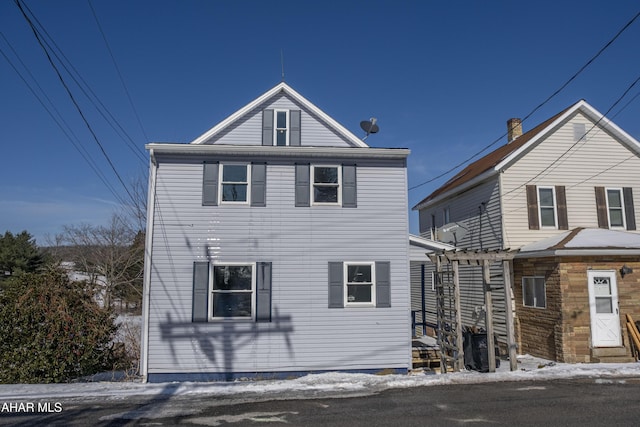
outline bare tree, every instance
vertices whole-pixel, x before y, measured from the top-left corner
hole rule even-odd
[[[122,214],[113,214],[106,226],[100,226],[85,224],[65,226],[62,233],[56,236],[56,242],[65,246],[65,258],[58,261],[73,261],[76,270],[85,273],[95,292],[103,298],[106,307],[110,307],[115,297],[129,301],[141,301],[144,246],[144,232],[137,228],[128,217]]]

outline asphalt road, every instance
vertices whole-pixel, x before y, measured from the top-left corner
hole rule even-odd
[[[258,394],[241,398],[221,399],[215,396],[146,398],[109,399],[97,400],[89,398],[57,401],[53,399],[41,409],[51,409],[49,413],[0,413],[0,425],[23,426],[112,426],[131,425],[150,426],[197,425],[212,426],[333,426],[475,426],[635,426],[640,425],[640,378],[608,380],[567,380],[488,383],[422,387],[390,390],[367,396],[318,397],[310,396],[267,396]]]

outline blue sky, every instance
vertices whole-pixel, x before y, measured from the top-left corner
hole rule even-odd
[[[507,118],[524,117],[559,88],[640,11],[636,1],[380,1],[213,1],[23,0],[70,63],[118,124],[111,127],[96,110],[97,101],[89,101],[64,71],[63,75],[102,147],[97,144],[70,99],[14,1],[0,1],[0,136],[3,162],[0,171],[0,232],[28,230],[43,245],[46,235],[56,235],[63,225],[104,224],[126,193],[101,151],[105,151],[126,185],[148,172],[146,142],[189,142],[278,83],[281,78],[281,51],[284,56],[285,79],[293,88],[358,136],[360,121],[376,116],[381,131],[366,140],[374,147],[406,147],[412,150],[408,163],[409,187],[431,180],[482,149],[505,133]],[[525,131],[582,98],[604,114],[640,75],[640,18],[567,87],[522,124]],[[638,140],[640,136],[640,83],[612,111],[609,118]],[[451,174],[408,192],[410,208],[449,178]],[[66,122],[64,133],[30,90],[29,85]],[[409,212],[411,232],[418,233],[417,212]],[[108,49],[92,12],[92,6],[108,43]],[[74,145],[94,162],[93,168]]]

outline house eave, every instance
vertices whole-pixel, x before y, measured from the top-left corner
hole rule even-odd
[[[425,238],[411,234],[409,236],[409,241],[411,245],[423,248],[429,250],[434,251],[438,250],[439,251],[455,250],[456,248],[455,246]]]
[[[413,210],[419,210],[427,208],[451,197],[455,195],[463,192],[487,180],[497,174],[499,169],[495,167],[489,169],[471,180],[464,183],[459,186],[455,187],[448,191],[437,196],[432,199],[420,202],[411,209]]]
[[[497,170],[502,170],[507,168],[520,158],[531,147],[536,145],[540,140],[544,138],[556,127],[567,120],[579,111],[584,114],[592,120],[601,125],[604,130],[609,132],[615,136],[621,143],[637,154],[640,154],[640,142],[639,142],[611,121],[584,100],[580,100],[571,108],[551,123],[523,146],[513,152],[502,160],[495,168]]]
[[[410,153],[410,149],[402,148],[368,148],[320,147],[287,147],[247,145],[193,144],[152,143],[145,145],[146,149],[152,151],[154,155],[211,155],[244,156],[306,158],[333,158],[360,159],[364,158],[385,159],[406,159]]]
[[[360,139],[351,132],[321,110],[308,100],[285,83],[282,82],[277,85],[237,111],[194,140],[190,144],[198,145],[203,144],[208,140],[264,102],[281,92],[285,93],[299,103],[303,105],[342,135],[357,147],[365,148],[369,147],[365,142]]]

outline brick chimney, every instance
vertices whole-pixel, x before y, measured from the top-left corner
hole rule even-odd
[[[508,139],[508,143],[510,143],[517,138],[522,135],[523,131],[522,130],[522,122],[520,118],[512,118],[507,121],[507,126],[508,134],[507,132]]]

